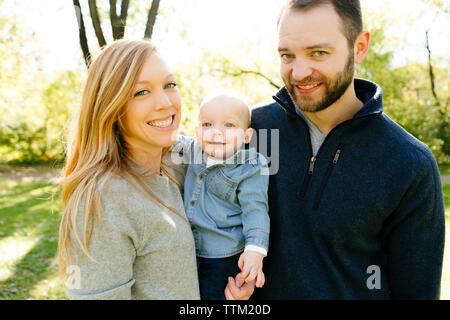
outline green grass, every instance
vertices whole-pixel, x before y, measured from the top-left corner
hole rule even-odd
[[[0,300],[11,299],[67,299],[62,281],[57,275],[57,267],[56,256],[59,224],[61,213],[60,190],[58,186],[50,183],[26,182],[0,181]],[[446,242],[441,291],[441,299],[450,300],[450,184],[444,184],[444,192],[446,215]]]
[[[440,173],[443,174],[450,174],[450,165],[441,165],[443,166],[439,166]]]
[[[59,186],[48,183],[0,181],[0,300],[7,299],[66,299],[61,280],[57,277],[57,270],[56,255],[61,207],[59,197]]]

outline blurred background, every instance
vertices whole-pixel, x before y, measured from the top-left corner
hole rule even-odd
[[[282,85],[278,72],[279,65],[276,47],[276,17],[284,0],[186,0],[180,1],[158,0],[72,0],[0,0],[0,299],[66,299],[62,281],[57,277],[56,252],[61,206],[59,198],[58,176],[65,156],[64,143],[70,115],[79,103],[89,60],[102,46],[122,37],[132,39],[151,38],[176,75],[183,101],[182,134],[192,134],[199,103],[208,92],[219,87],[233,88],[247,95],[254,106],[269,101]],[[450,223],[450,135],[449,116],[450,6],[448,1],[430,0],[361,0],[366,28],[372,35],[371,48],[363,63],[357,66],[357,76],[374,81],[383,87],[384,112],[413,135],[428,145],[435,155],[440,167],[446,206],[447,236],[441,299],[450,299]]]

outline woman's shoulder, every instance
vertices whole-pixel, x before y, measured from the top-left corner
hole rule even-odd
[[[122,176],[117,173],[109,172],[101,176],[98,180],[98,190],[101,195],[116,194],[121,195],[119,194],[126,195],[132,187],[132,184],[126,179]]]

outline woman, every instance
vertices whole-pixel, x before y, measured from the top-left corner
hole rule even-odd
[[[120,40],[104,48],[90,66],[79,112],[76,116],[69,141],[67,159],[62,181],[62,196],[64,211],[60,227],[59,244],[59,260],[61,273],[76,270],[79,281],[68,288],[67,295],[72,299],[199,299],[199,293],[193,236],[184,212],[183,203],[179,188],[183,177],[181,173],[168,166],[169,156],[164,157],[176,139],[181,115],[181,101],[174,77],[149,41]]]

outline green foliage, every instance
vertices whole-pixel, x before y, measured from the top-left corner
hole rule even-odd
[[[64,147],[65,129],[68,122],[69,116],[78,103],[79,97],[81,93],[82,75],[80,72],[69,71],[60,73],[41,91],[41,95],[37,97],[34,101],[29,101],[29,105],[25,105],[20,116],[16,116],[8,119],[4,117],[0,124],[0,162],[5,163],[21,163],[25,164],[44,163],[58,163],[64,161]],[[24,112],[27,108],[30,112]]]
[[[450,163],[450,151],[444,148],[450,141],[450,129],[448,125],[450,111],[448,103],[450,96],[448,78],[448,61],[441,61],[434,66],[434,71],[436,78],[437,91],[439,96],[439,104],[435,101],[431,91],[428,67],[418,63],[410,63],[403,66],[393,67],[392,62],[395,48],[385,36],[384,27],[388,22],[382,19],[369,22],[372,39],[371,40],[372,46],[364,60],[357,68],[357,76],[368,79],[380,85],[383,90],[383,102],[384,112],[414,136],[429,146],[440,164]]]
[[[188,63],[181,64],[176,67],[177,82],[181,93],[183,104],[183,119],[181,127],[182,132],[189,135],[193,135],[200,103],[205,96],[215,89],[224,88],[233,89],[247,96],[251,105],[255,105],[266,101],[270,101],[271,97],[277,89],[274,85],[281,86],[277,67],[278,63],[275,57],[264,58],[259,57],[254,53],[258,50],[258,46],[255,44],[245,48],[241,48],[238,50],[230,50],[230,52],[220,53],[204,50],[198,58],[194,59]],[[252,57],[253,59],[244,59],[241,57]]]
[[[52,74],[39,69],[39,56],[26,50],[26,43],[33,39],[33,35],[21,29],[15,18],[0,14],[0,163],[20,163],[59,162],[64,161],[64,149],[65,131],[71,112],[79,103],[86,71],[69,71]],[[437,101],[432,95],[427,65],[409,62],[400,66],[393,63],[399,40],[385,34],[386,27],[394,22],[386,19],[382,11],[368,14],[366,24],[371,33],[371,47],[367,56],[357,68],[357,76],[376,82],[383,88],[384,111],[395,121],[431,148],[439,163],[450,164],[449,83],[449,60],[433,58]],[[183,118],[180,132],[193,136],[199,104],[206,94],[220,87],[232,88],[248,96],[252,105],[270,101],[272,96],[282,84],[278,69],[279,64],[275,49],[268,46],[264,39],[256,39],[241,46],[217,52],[203,49],[197,57],[174,68],[183,103]],[[182,23],[173,28],[168,18],[176,14],[177,7],[168,7],[160,9],[160,22],[164,27],[159,32],[176,34],[188,42],[189,27]],[[142,24],[146,19],[149,4],[139,0],[138,5],[130,7],[128,20],[137,22],[127,27],[127,34],[139,34],[143,31]],[[99,1],[99,11],[105,31],[109,30],[107,13],[108,5],[106,1]],[[423,0],[435,8],[445,10],[442,1]]]

